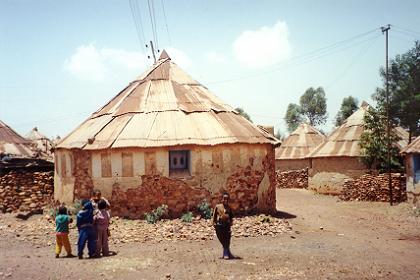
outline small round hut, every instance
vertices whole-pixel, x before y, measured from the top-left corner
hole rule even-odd
[[[76,199],[89,197],[93,188],[101,190],[104,197],[107,197],[112,205],[113,214],[135,218],[143,217],[144,213],[163,204],[168,205],[170,216],[178,216],[187,211],[195,210],[198,204],[205,199],[212,204],[216,203],[223,191],[230,192],[233,210],[239,213],[262,212],[271,212],[275,210],[275,166],[274,149],[279,143],[277,139],[248,121],[173,63],[164,50],[158,61],[146,72],[131,83],[60,142],[55,149],[55,199],[70,204]]]

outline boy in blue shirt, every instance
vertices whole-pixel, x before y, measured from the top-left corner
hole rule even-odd
[[[83,259],[83,251],[87,241],[88,253],[89,257],[91,258],[95,257],[96,243],[96,234],[93,225],[93,205],[89,200],[85,199],[82,201],[83,209],[78,212],[77,217],[77,227],[79,232],[78,245],[78,255],[79,259]]]

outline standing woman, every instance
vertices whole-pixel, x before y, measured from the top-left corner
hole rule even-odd
[[[223,247],[223,259],[230,259],[234,258],[230,251],[231,228],[233,221],[233,214],[231,209],[229,205],[229,194],[225,192],[222,197],[222,203],[216,205],[213,211],[213,226],[215,227],[216,235]]]

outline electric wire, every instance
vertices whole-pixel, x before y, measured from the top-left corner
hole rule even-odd
[[[402,31],[406,31],[404,32],[415,34],[416,36],[420,36],[420,32],[419,31],[415,31],[408,28],[401,27],[399,26],[393,25],[391,26],[395,29],[398,29]]]
[[[134,24],[136,29],[136,33],[143,51],[146,53],[145,46],[146,42],[143,28],[141,15],[137,0],[129,0],[129,3],[132,16]]]
[[[151,25],[153,38],[154,42],[155,40],[156,46],[158,48],[157,34],[154,20],[153,20],[154,18],[152,14],[152,5],[150,4],[150,0],[147,1],[148,5],[148,8]]]
[[[164,18],[164,21],[167,33],[169,45],[172,45],[171,40],[171,38],[168,26],[166,13],[165,11],[164,0],[161,0],[161,4]]]

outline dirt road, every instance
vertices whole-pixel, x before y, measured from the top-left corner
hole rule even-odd
[[[242,259],[227,261],[219,259],[221,252],[220,246],[216,240],[206,241],[192,241],[124,244],[111,248],[119,253],[113,257],[91,260],[65,259],[54,259],[53,247],[36,247],[27,242],[23,242],[13,239],[0,239],[0,279],[200,279],[420,279],[420,219],[410,215],[410,208],[406,203],[391,207],[383,203],[349,202],[339,202],[337,198],[317,195],[305,190],[291,190],[278,190],[277,197],[278,207],[283,217],[287,218],[292,225],[294,231],[275,237],[239,238],[232,240],[232,251]],[[0,214],[0,226],[3,219]]]

